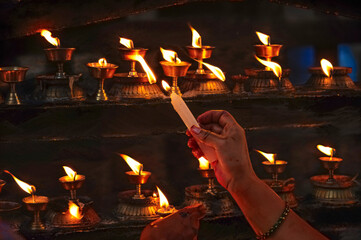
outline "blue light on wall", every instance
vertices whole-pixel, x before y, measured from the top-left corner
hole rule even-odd
[[[310,74],[308,70],[309,67],[313,67],[315,62],[315,50],[313,46],[298,46],[300,47],[296,47],[288,48],[287,55],[287,62],[291,70],[290,77],[290,79],[294,85],[298,85],[306,83],[310,76]]]
[[[352,73],[350,74],[349,75],[353,81],[357,81],[358,69],[357,62],[352,50],[351,46],[346,44],[339,44],[338,47],[338,65],[344,67],[351,67],[352,69]]]

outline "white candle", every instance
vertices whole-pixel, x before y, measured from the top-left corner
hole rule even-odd
[[[200,127],[194,116],[182,98],[182,97],[177,94],[173,92],[170,95],[171,100],[171,104],[172,104],[175,110],[181,118],[189,130],[193,126]]]

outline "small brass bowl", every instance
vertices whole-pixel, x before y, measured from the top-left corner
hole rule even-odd
[[[22,67],[12,66],[10,67],[1,67],[0,70],[0,80],[6,83],[14,83],[21,82],[24,80],[25,76],[26,73],[29,68],[27,67]]]
[[[213,51],[215,47],[209,46],[203,46],[199,48],[191,46],[186,46],[188,53],[191,58],[199,59],[206,59],[211,57],[212,51]]]
[[[272,174],[279,174],[284,172],[286,167],[287,163],[286,161],[278,160],[277,161],[278,164],[274,164],[268,161],[263,161],[262,163],[266,172]]]
[[[254,45],[254,48],[257,56],[266,58],[269,60],[274,57],[279,56],[279,52],[282,46],[283,45],[273,44],[271,45]]]
[[[59,178],[59,180],[61,184],[65,190],[75,190],[81,188],[85,180],[85,176],[83,175],[76,175],[76,177],[75,181],[74,181],[67,176],[62,176],[64,177]]]
[[[45,211],[47,207],[47,205],[49,201],[48,197],[42,196],[35,196],[35,201],[34,203],[33,198],[34,197],[31,196],[23,198],[23,202],[24,202],[28,211]]]
[[[142,171],[142,175],[136,174],[132,171],[127,171],[126,174],[130,183],[133,184],[145,184],[150,176],[151,176],[151,172],[146,171]]]
[[[92,62],[94,63],[88,63],[87,65],[90,71],[91,75],[95,78],[102,79],[106,79],[113,78],[113,76],[115,72],[118,67],[117,65],[109,63],[104,67],[100,67],[98,63],[96,62]]]
[[[132,56],[139,55],[143,57],[143,59],[148,49],[140,48],[119,48],[120,55],[123,61],[124,60],[129,61],[133,61],[135,60],[130,57]]]
[[[52,62],[63,62],[70,61],[72,57],[72,55],[75,50],[75,48],[47,48],[49,49],[44,49],[47,59]]]
[[[214,169],[199,169],[198,167],[197,171],[198,170],[203,178],[215,178],[215,174]]]
[[[343,160],[342,158],[331,157],[333,158],[330,161],[330,157],[320,157],[319,159],[321,162],[323,167],[328,170],[333,170],[337,169]]]
[[[171,77],[181,77],[186,75],[188,69],[191,65],[190,63],[186,62],[176,63],[178,64],[165,61],[161,61],[160,63],[163,69],[165,75]]]

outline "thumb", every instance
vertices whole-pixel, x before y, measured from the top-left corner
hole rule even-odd
[[[207,130],[194,126],[192,126],[190,130],[191,130],[192,136],[198,141],[207,145],[209,145],[213,147],[215,147],[220,144],[221,138],[219,135]]]

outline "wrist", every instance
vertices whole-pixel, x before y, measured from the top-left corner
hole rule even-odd
[[[232,179],[229,184],[227,189],[232,195],[235,194],[244,194],[247,192],[250,187],[254,186],[254,185],[259,179],[253,171],[252,172],[252,173],[235,178]]]

